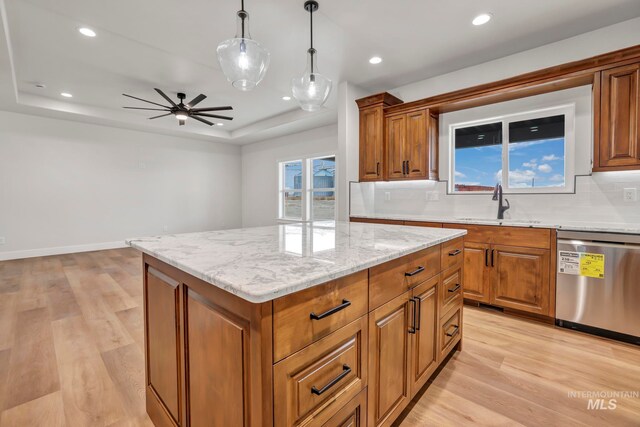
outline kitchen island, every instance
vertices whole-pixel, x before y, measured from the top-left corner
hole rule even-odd
[[[134,239],[127,243],[143,252],[147,412],[157,426],[337,426],[350,425],[389,426],[452,351],[461,347],[464,230],[437,229],[340,222],[316,222]]]

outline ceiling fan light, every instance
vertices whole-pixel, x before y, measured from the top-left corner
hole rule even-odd
[[[242,9],[238,13],[238,29],[235,37],[224,41],[219,44],[217,48],[217,57],[223,72],[226,77],[232,84],[236,88],[243,91],[251,90],[261,82],[266,74],[269,65],[270,57],[270,53],[257,42],[250,38],[249,29],[249,16],[247,12]]]
[[[185,121],[188,119],[188,115],[186,113],[182,112],[179,112],[175,114],[176,119],[177,119],[180,121]]]

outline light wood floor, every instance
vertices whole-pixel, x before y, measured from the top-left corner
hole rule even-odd
[[[11,426],[150,426],[144,407],[144,378],[141,261],[139,254],[131,249],[124,249],[4,262],[0,262],[0,426]],[[617,343],[473,308],[465,308],[464,350],[453,357],[426,391],[416,398],[399,425],[405,427],[437,425],[497,425],[560,426],[581,425],[640,426],[640,398],[620,398],[616,410],[587,410],[587,399],[568,397],[571,391],[640,391],[640,348]]]

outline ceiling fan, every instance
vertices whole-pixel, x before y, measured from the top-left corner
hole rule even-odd
[[[126,109],[131,109],[153,111],[162,111],[167,113],[148,118],[155,119],[162,117],[173,115],[177,118],[181,126],[185,124],[188,118],[192,118],[213,127],[214,123],[202,117],[221,119],[219,120],[233,120],[232,117],[213,114],[207,112],[215,111],[232,110],[231,106],[212,107],[204,108],[193,108],[207,97],[202,93],[186,104],[184,102],[186,95],[183,93],[177,93],[178,103],[175,102],[160,89],[154,88],[156,92],[162,96],[170,105],[166,106],[158,103],[135,97],[127,94],[123,94],[124,96],[155,105],[161,108],[122,107]]]

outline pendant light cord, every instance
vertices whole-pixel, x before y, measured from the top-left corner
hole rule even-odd
[[[311,7],[309,11],[310,13],[310,47],[309,52],[311,57],[310,60],[311,70],[311,74],[313,74],[314,70],[314,58],[315,50],[313,46],[313,7]]]
[[[247,14],[244,8],[244,0],[241,0],[241,9],[238,13],[238,15],[241,19],[241,38],[244,39],[245,37],[245,20],[247,16]]]

